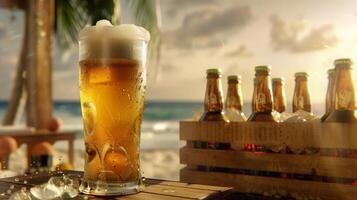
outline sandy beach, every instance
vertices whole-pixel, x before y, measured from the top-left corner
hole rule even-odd
[[[179,180],[179,170],[184,166],[179,164],[179,149],[158,149],[154,150],[141,150],[141,165],[142,175],[145,177],[162,179],[171,180]],[[26,169],[26,148],[23,144],[19,149],[10,156],[9,166],[9,170],[13,171],[19,174],[23,173]],[[81,137],[75,141],[75,150],[74,169],[77,170],[83,171],[84,161],[84,146]],[[67,154],[67,146],[66,142],[57,142],[54,146],[56,153],[53,161],[55,165],[59,163],[68,161]]]

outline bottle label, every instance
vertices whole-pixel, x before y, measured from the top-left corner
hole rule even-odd
[[[297,101],[297,106],[299,109],[303,109],[304,107],[304,98],[301,94],[301,96],[298,96]]]
[[[238,102],[236,97],[234,96],[230,96],[232,97],[229,97],[230,104],[232,105],[236,105],[237,103]]]
[[[217,98],[216,93],[215,95],[212,91],[209,96],[209,104],[211,105],[215,105],[219,102],[217,102]]]
[[[266,98],[265,94],[261,93],[259,93],[257,97],[257,103],[260,105],[265,105],[266,103]]]
[[[340,107],[344,108],[348,108],[351,103],[352,97],[352,93],[351,91],[343,90],[341,91],[339,91],[337,96],[338,100],[338,103]]]

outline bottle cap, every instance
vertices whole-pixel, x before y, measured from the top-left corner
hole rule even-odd
[[[275,78],[274,79],[273,77],[272,82],[284,82],[285,80],[285,78],[283,77],[277,77]]]
[[[334,73],[335,73],[335,69],[333,67],[331,70],[330,68],[327,72],[329,76],[330,75]]]
[[[271,67],[267,65],[259,65],[261,66],[256,66],[255,69],[255,71],[263,71],[270,72]]]
[[[239,75],[229,75],[227,78],[228,81],[232,81],[230,80],[235,81],[240,81],[241,80],[241,76]]]
[[[306,72],[296,72],[295,75],[295,77],[307,77],[310,75]]]
[[[347,58],[339,58],[341,59],[336,59],[334,62],[335,67],[337,65],[347,65],[351,66],[353,63],[351,59]]]
[[[211,69],[207,69],[206,72],[208,74],[216,74],[221,75],[222,73],[222,69],[218,68],[209,68]]]

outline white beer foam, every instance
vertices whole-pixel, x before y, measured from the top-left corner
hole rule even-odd
[[[88,26],[81,30],[79,34],[81,41],[82,39],[87,40],[85,39],[97,40],[99,41],[105,39],[111,39],[116,40],[121,39],[138,40],[142,40],[148,42],[150,39],[150,34],[145,28],[131,24],[125,24],[117,25],[113,26],[108,20],[100,20],[93,26]]]
[[[123,51],[120,46],[120,42],[124,40],[134,41],[143,41],[147,43],[150,39],[150,33],[145,29],[141,27],[131,24],[112,25],[108,20],[100,20],[93,26],[88,26],[81,30],[79,34],[79,57],[80,61],[85,59],[106,58],[117,58],[121,56],[120,52]]]

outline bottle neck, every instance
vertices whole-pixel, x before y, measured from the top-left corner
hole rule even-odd
[[[333,89],[335,81],[335,75],[333,74],[331,75],[329,75],[328,87],[327,90],[325,102],[325,107],[326,113],[329,113],[333,111],[334,109],[333,93]]]
[[[206,113],[207,112],[222,112],[223,110],[223,104],[222,85],[220,77],[209,77],[208,75],[207,80],[207,81],[204,108]]]
[[[286,97],[284,87],[285,86],[281,83],[274,83],[273,86],[273,90],[274,108],[277,112],[281,113],[285,112],[286,108]]]
[[[311,112],[311,106],[310,91],[308,82],[307,78],[303,77],[304,78],[297,77],[296,80],[294,93],[293,100],[293,112],[295,112],[299,110],[303,110],[307,112]]]
[[[243,104],[242,95],[241,86],[239,82],[235,81],[231,81],[233,82],[229,82],[228,85],[227,95],[225,107],[227,109],[235,109],[239,111],[242,111],[242,102]]]
[[[271,83],[271,79],[269,75],[256,75],[254,91],[253,96],[253,109],[252,107],[253,112],[270,112],[273,110],[272,95]]]
[[[333,98],[334,104],[334,108],[337,110],[355,110],[357,107],[356,105],[355,88],[353,80],[352,69],[350,68],[340,68],[336,67],[336,77],[333,91],[335,93]]]

